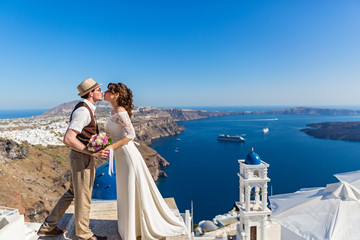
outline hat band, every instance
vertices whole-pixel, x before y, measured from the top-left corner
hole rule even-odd
[[[93,88],[97,88],[95,87],[100,84],[96,83],[94,85],[89,88],[89,90]]]

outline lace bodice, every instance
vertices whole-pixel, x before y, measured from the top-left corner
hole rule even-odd
[[[112,138],[113,143],[114,142],[118,141],[124,137],[131,138],[129,139],[134,139],[136,136],[135,131],[128,114],[126,110],[121,112],[115,113],[110,115],[107,119],[105,123],[105,130],[109,133]]]

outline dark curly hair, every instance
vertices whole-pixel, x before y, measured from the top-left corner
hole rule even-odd
[[[121,83],[111,83],[107,86],[109,90],[112,94],[119,93],[119,97],[117,98],[117,102],[119,106],[124,107],[128,113],[131,119],[132,114],[131,111],[132,111],[134,107],[133,102],[133,96],[132,92],[125,84]]]

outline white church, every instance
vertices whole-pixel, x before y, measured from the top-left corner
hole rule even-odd
[[[271,179],[267,176],[269,164],[261,160],[260,156],[252,150],[245,158],[246,159],[238,160],[240,168],[238,175],[239,177],[239,201],[235,203],[239,211],[239,222],[237,225],[236,240],[280,240],[281,236],[280,229],[281,229],[279,225],[271,223],[269,220],[271,214],[271,210],[269,209],[267,200],[268,196],[268,183]]]
[[[268,217],[271,213],[271,211],[267,206],[267,191],[268,183],[270,180],[267,175],[269,165],[260,159],[259,155],[252,150],[247,156],[245,160],[239,160],[240,170],[238,174],[239,178],[239,202],[235,202],[240,212],[240,221],[238,229],[238,239],[248,239],[265,240],[266,238],[265,226],[267,225]]]
[[[196,239],[225,239],[248,240],[281,240],[281,227],[279,224],[271,222],[269,219],[271,211],[268,207],[268,183],[271,179],[267,176],[269,164],[261,160],[260,156],[252,150],[244,159],[238,160],[240,169],[238,174],[239,178],[239,201],[235,202],[235,208],[225,215],[219,215],[214,218],[215,222],[219,225],[226,225],[226,227],[223,226],[212,232],[207,232],[201,236],[197,235]]]

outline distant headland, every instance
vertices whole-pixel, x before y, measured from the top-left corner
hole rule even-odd
[[[308,124],[306,125],[312,128],[308,128],[302,129],[300,130],[302,131],[309,135],[318,138],[320,138],[338,140],[351,141],[360,142],[360,122],[325,122],[323,123],[318,123]]]
[[[269,114],[290,115],[360,115],[360,110],[340,109],[319,108],[305,107],[295,107],[293,108],[289,108],[278,110],[263,111],[259,112],[255,112],[255,113],[260,114]]]
[[[360,115],[360,110],[344,109],[323,108],[303,107],[297,107],[287,108],[276,110],[254,111],[219,111],[201,110],[178,108],[167,108],[145,107],[136,107],[134,116],[137,112],[140,113],[153,113],[166,112],[176,121],[180,121],[211,117],[215,116],[234,115],[248,115],[255,114],[253,115],[264,114],[289,115]],[[66,103],[65,103],[48,110],[43,113],[44,116],[49,116],[69,114],[78,101],[78,100]],[[105,113],[107,114],[110,109],[110,105],[104,101],[96,103],[97,109],[97,114]]]

